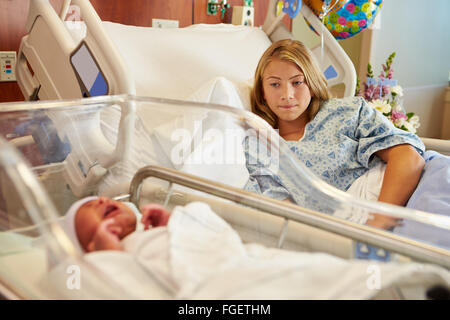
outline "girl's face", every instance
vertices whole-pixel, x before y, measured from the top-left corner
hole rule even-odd
[[[289,122],[294,121],[301,117],[308,117],[305,111],[309,106],[312,96],[311,92],[305,81],[304,75],[300,68],[294,63],[275,58],[267,66],[262,76],[264,97],[268,106],[275,114],[278,118],[278,126],[282,122]]]

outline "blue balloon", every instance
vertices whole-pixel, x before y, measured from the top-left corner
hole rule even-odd
[[[298,14],[300,10],[302,3],[302,1],[300,0],[284,0],[284,3],[282,11],[288,14],[291,19],[295,18]],[[295,10],[294,8],[294,4],[296,4]],[[288,6],[285,5],[288,4]]]

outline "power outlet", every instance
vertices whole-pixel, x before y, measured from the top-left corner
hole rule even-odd
[[[157,28],[178,28],[179,26],[179,22],[178,20],[160,19],[152,19],[152,27]]]
[[[15,81],[16,81],[16,71],[15,73],[16,65],[16,52],[14,51],[4,51],[0,52],[0,82]]]

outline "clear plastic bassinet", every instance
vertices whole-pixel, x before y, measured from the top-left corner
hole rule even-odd
[[[347,259],[361,258],[388,261],[422,261],[437,264],[448,268],[450,264],[450,252],[423,239],[406,238],[390,232],[347,221],[337,217],[336,212],[382,213],[435,228],[446,238],[450,235],[450,222],[448,217],[355,198],[330,186],[318,178],[298,160],[277,133],[259,118],[244,110],[216,105],[129,96],[110,96],[68,101],[3,104],[0,108],[0,123],[3,139],[0,148],[0,281],[4,295],[23,298],[126,298],[128,293],[117,290],[113,282],[103,279],[101,273],[83,260],[60,226],[64,214],[74,201],[88,195],[103,195],[141,205],[148,202],[158,202],[170,208],[194,201],[204,201],[236,229],[244,242],[258,242],[267,246],[309,252],[323,252]],[[272,171],[284,170],[290,174],[285,176],[312,200],[310,206],[300,206],[272,199],[242,190],[248,178],[243,146],[246,136],[257,139],[261,152],[268,152],[273,160],[269,167]],[[71,283],[69,277],[78,273],[80,267],[90,285],[82,291],[72,290],[76,283]]]

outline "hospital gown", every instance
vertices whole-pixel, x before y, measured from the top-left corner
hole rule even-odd
[[[323,103],[315,118],[306,125],[304,135],[299,141],[285,141],[298,159],[317,176],[329,184],[341,190],[346,191],[356,179],[383,161],[379,158],[374,156],[375,152],[400,144],[411,144],[421,155],[425,149],[423,143],[416,135],[394,127],[388,119],[378,111],[367,104],[362,97],[349,97],[342,99],[331,99]],[[250,176],[244,189],[255,192],[280,200],[289,199],[302,206],[318,210],[325,211],[317,202],[308,195],[308,187],[301,183],[293,183],[289,178],[290,172],[284,172],[283,169],[273,165],[274,159],[265,158],[268,153],[263,150],[256,151],[257,138],[248,135],[244,141],[244,147],[246,158],[246,165]]]

